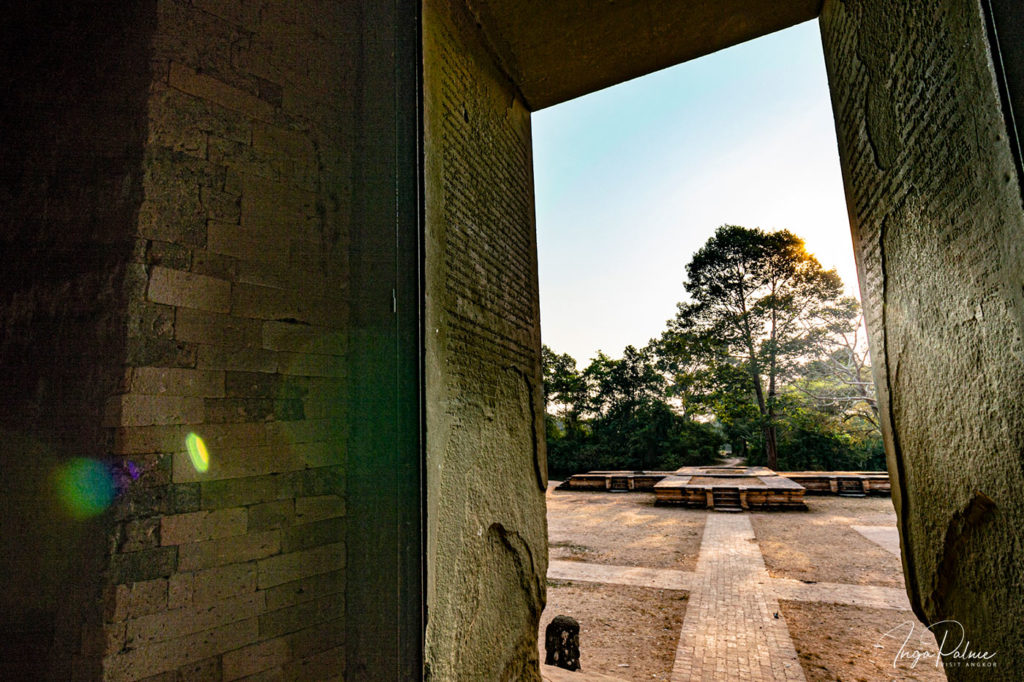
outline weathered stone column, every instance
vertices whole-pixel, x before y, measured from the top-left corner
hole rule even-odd
[[[876,0],[827,0],[820,19],[849,209],[878,390],[895,506],[898,514],[908,591],[916,612],[928,623],[953,618],[963,624],[972,651],[999,652],[994,677],[1018,680],[1024,673],[1018,644],[1024,640],[1024,603],[1019,596],[1024,579],[1024,296],[1024,220],[1020,190],[981,7],[977,0],[933,0],[901,4]],[[987,673],[947,658],[947,672],[953,680]]]
[[[478,25],[459,2],[424,2],[424,93],[426,225],[426,294],[425,339],[427,431],[428,615],[426,649],[428,677],[437,680],[539,680],[537,630],[544,598],[547,557],[545,505],[546,469],[539,359],[540,339],[529,114],[511,82],[496,66]]]

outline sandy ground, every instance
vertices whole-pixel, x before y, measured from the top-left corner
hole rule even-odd
[[[785,601],[780,604],[808,682],[840,680],[872,682],[879,680],[937,681],[947,679],[940,664],[936,669],[934,657],[928,657],[927,653],[935,654],[937,650],[935,641],[911,612],[882,609],[869,609],[841,605]],[[916,651],[922,654],[915,663]]]
[[[655,507],[653,493],[615,493],[555,491],[553,482],[547,495],[550,558],[616,565],[664,568],[691,571],[695,569],[704,523],[704,511],[670,507]]]
[[[653,494],[553,491],[554,481],[548,495],[550,556],[554,559],[695,571],[706,511],[672,507],[655,507]],[[860,534],[852,526],[895,526],[895,515],[889,497],[847,498],[819,496],[807,498],[809,512],[755,512],[750,517],[770,575],[809,581],[903,587],[900,559]],[[539,640],[543,649],[544,627],[558,613],[574,616],[581,624],[581,660],[584,670],[630,680],[668,679],[687,602],[685,592],[551,580],[548,587],[548,605],[542,617]],[[908,660],[900,660],[898,668],[891,667],[901,641],[895,638],[914,624],[914,638],[905,651],[934,649],[934,640],[927,637],[922,645],[923,627],[910,612],[791,601],[780,604],[808,680],[945,680],[932,660],[923,660],[912,670]]]
[[[673,666],[678,637],[685,613],[686,592],[577,582],[549,581],[547,606],[542,616],[538,639],[542,650],[546,625],[557,615],[573,616],[580,624],[581,658],[580,682],[585,682],[587,673],[602,673],[626,680],[668,680]]]
[[[903,588],[904,584],[900,559],[854,530],[851,526],[896,526],[896,517],[890,497],[847,498],[827,496],[809,496],[805,498],[809,508],[808,512],[751,512],[751,520],[766,565],[772,577],[782,577],[808,581],[886,586]]]

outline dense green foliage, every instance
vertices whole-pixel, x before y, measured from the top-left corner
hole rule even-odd
[[[691,300],[678,304],[678,313],[661,336],[640,350],[629,345],[618,360],[601,353],[581,372],[573,358],[544,347],[544,375],[548,414],[547,437],[550,469],[555,477],[595,469],[674,469],[680,466],[711,463],[723,445],[752,464],[765,464],[776,469],[877,470],[885,467],[868,357],[861,340],[857,300],[842,295],[842,283],[834,270],[826,271],[805,249],[801,240],[788,231],[770,232],[723,225],[688,264],[685,286]]]
[[[711,462],[722,437],[713,427],[680,414],[669,405],[665,393],[665,378],[656,368],[649,351],[626,347],[622,360],[614,360],[601,353],[582,371],[577,371],[575,361],[568,355],[558,355],[545,346],[543,350],[545,371],[545,388],[548,404],[552,407],[547,416],[548,468],[555,477],[596,469],[646,469],[671,470],[690,464]]]

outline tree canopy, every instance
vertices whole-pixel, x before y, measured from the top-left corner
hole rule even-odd
[[[687,296],[661,336],[641,349],[629,345],[618,360],[599,352],[586,368],[578,371],[575,359],[544,347],[545,392],[549,403],[548,446],[552,472],[564,474],[598,468],[667,468],[712,462],[725,443],[750,462],[790,468],[882,468],[883,460],[869,359],[863,340],[857,300],[844,295],[842,282],[834,270],[825,270],[797,236],[786,230],[773,232],[730,225],[721,226],[685,267]]]
[[[843,295],[842,283],[835,270],[825,270],[813,255],[807,252],[801,239],[787,230],[772,232],[730,225],[720,227],[686,267],[687,279],[684,286],[692,301],[679,303],[677,317],[670,322],[666,335],[680,337],[669,345],[678,349],[684,341],[688,353],[697,353],[704,366],[730,365],[741,370],[749,380],[762,426],[768,467],[777,468],[777,398],[781,385],[794,377],[804,362],[832,348],[835,335],[853,330],[858,311],[857,300]]]

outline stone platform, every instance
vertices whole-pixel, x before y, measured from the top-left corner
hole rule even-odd
[[[855,496],[868,495],[891,495],[891,489],[890,480],[887,472],[853,471],[802,471],[798,472],[783,472],[779,475],[801,484],[809,495],[826,495],[831,494]]]
[[[665,477],[653,487],[657,504],[677,504],[694,507],[733,511],[753,509],[806,509],[803,499],[805,490],[803,486],[765,467],[736,467],[710,466],[706,467],[684,467]]]
[[[888,473],[875,471],[819,471],[775,472],[764,467],[711,466],[684,468],[674,472],[641,470],[595,471],[573,475],[559,485],[558,490],[625,492],[638,491],[656,492],[658,503],[714,508],[714,489],[736,488],[741,509],[776,508],[803,508],[802,495],[839,495],[844,496],[889,495],[891,490]],[[799,493],[790,483],[802,488]]]
[[[669,471],[592,471],[582,474],[574,474],[559,485],[557,490],[628,491],[651,491],[657,483],[674,473]]]

